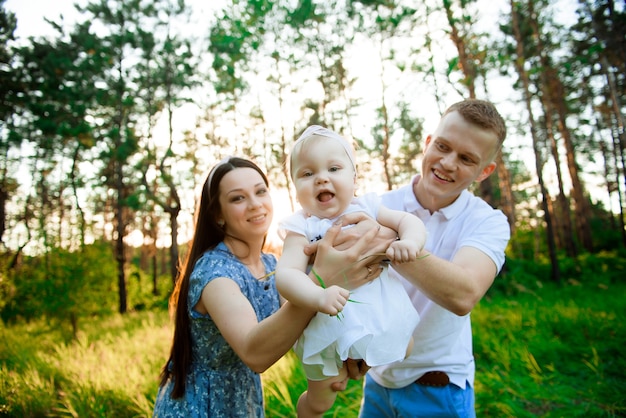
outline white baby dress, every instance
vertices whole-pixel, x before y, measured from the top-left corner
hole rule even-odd
[[[350,299],[339,316],[332,316],[318,312],[313,318],[294,347],[296,353],[302,362],[307,378],[311,380],[323,380],[329,377],[338,375],[338,371],[345,359],[363,359],[371,367],[388,364],[403,360],[413,331],[419,321],[419,316],[400,281],[388,275],[386,265],[379,278],[350,291]],[[320,239],[335,220],[308,216],[301,210],[279,222],[279,231],[283,238],[288,230],[306,236],[310,242]],[[363,212],[375,218],[381,201],[374,192],[355,199],[344,213]]]

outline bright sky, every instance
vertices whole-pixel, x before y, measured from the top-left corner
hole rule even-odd
[[[47,0],[7,0],[4,7],[16,14],[18,20],[17,24],[16,37],[22,37],[51,34],[54,33],[43,19],[47,18],[54,21],[59,21],[62,14],[68,23],[72,23],[76,16],[74,5],[76,1],[66,0],[57,0],[53,1]]]
[[[77,2],[84,4],[85,0],[6,0],[5,8],[15,13],[18,18],[16,36],[20,38],[50,35],[55,33],[45,21],[44,17],[57,22],[63,19],[68,25],[72,25],[77,17],[74,5]],[[223,4],[223,0],[187,0],[187,3],[193,5],[194,10],[193,19],[197,22],[205,21],[213,16],[213,10]],[[431,132],[438,119],[436,112],[429,116],[425,114],[437,110],[431,108],[422,112],[426,123],[426,132]],[[372,57],[370,53],[362,54],[356,51],[351,61],[361,63],[355,68],[372,68],[371,64],[361,61]],[[287,209],[289,205],[277,204],[275,208],[275,220],[282,218],[287,213],[277,213]],[[573,20],[575,7],[566,7],[568,17],[569,24]],[[359,78],[369,82],[367,74],[360,74]],[[571,3],[573,0],[559,0],[565,3]],[[501,109],[505,115],[508,109]],[[280,201],[285,198],[281,197],[275,201]],[[502,103],[503,108],[507,100]],[[497,16],[492,18],[497,21]],[[498,14],[492,11],[492,15]]]

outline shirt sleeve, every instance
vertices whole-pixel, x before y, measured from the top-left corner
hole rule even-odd
[[[306,219],[302,210],[298,210],[298,211],[291,215],[284,218],[278,223],[277,232],[279,237],[284,240],[288,232],[294,232],[304,236],[306,236]]]
[[[510,239],[510,228],[506,216],[499,210],[492,210],[489,214],[479,219],[474,219],[472,232],[465,235],[459,247],[468,246],[476,248],[483,252],[491,258],[496,265],[498,274],[505,262],[505,251]]]

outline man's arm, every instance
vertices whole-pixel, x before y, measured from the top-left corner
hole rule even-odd
[[[424,250],[416,261],[404,264],[394,265],[394,269],[424,293],[429,298],[441,306],[460,316],[468,314],[480,300],[492,284],[497,273],[497,268],[492,259],[480,250],[472,247],[461,247],[451,262],[440,258]]]

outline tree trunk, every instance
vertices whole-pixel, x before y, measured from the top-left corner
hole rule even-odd
[[[560,282],[560,270],[557,257],[551,217],[548,205],[549,197],[548,192],[545,186],[543,176],[543,165],[537,137],[537,126],[533,115],[531,95],[529,87],[530,85],[529,77],[524,68],[524,52],[523,41],[520,30],[519,16],[515,6],[514,0],[511,0],[511,23],[516,42],[516,50],[517,56],[515,60],[515,64],[523,86],[523,93],[525,100],[528,114],[534,153],[535,155],[535,165],[542,198],[542,206],[544,213],[544,218],[546,225],[546,235],[552,270],[551,275],[552,280],[556,282]]]
[[[549,100],[541,100],[544,109],[546,129],[547,135],[550,141],[550,147],[553,158],[555,162],[555,169],[559,192],[557,196],[557,205],[558,215],[555,219],[556,223],[555,233],[557,234],[558,240],[557,244],[559,248],[564,248],[569,257],[575,257],[577,254],[576,243],[570,238],[574,236],[572,229],[570,202],[565,193],[561,168],[561,160],[559,155],[558,146],[554,133],[555,131],[552,117],[554,111]]]
[[[475,65],[470,56],[471,52],[468,49],[465,38],[461,34],[457,25],[458,20],[453,15],[450,0],[443,0],[443,4],[446,14],[448,23],[450,27],[450,37],[457,50],[459,66],[464,76],[464,84],[468,91],[470,100],[476,98],[475,84],[477,76],[477,70]],[[493,190],[492,176],[479,183],[480,195],[490,206],[495,206],[495,202]]]
[[[515,212],[515,204],[513,196],[510,175],[501,152],[501,150],[496,157],[497,173],[499,183],[501,199],[499,205],[509,222],[512,234],[515,230],[515,223],[516,219]]]
[[[124,198],[122,165],[121,161],[114,161],[115,167],[116,182],[115,185],[117,190],[116,209],[116,218],[117,222],[116,229],[116,240],[115,253],[118,270],[118,285],[119,307],[119,313],[123,314],[127,312],[127,294],[125,276],[125,265],[126,259],[124,241],[125,224],[124,217],[124,209],[123,202]]]
[[[156,251],[155,250],[150,259],[151,260],[152,282],[152,293],[154,296],[158,296],[159,294],[158,286],[157,281],[158,276],[157,263],[157,256],[158,252]]]
[[[3,238],[5,230],[6,224],[6,205],[9,195],[5,189],[4,184],[0,184],[0,243],[3,242]]]
[[[575,205],[574,209],[575,215],[576,231],[582,246],[588,251],[593,251],[591,228],[589,222],[591,218],[591,212],[588,200],[585,196],[585,191],[579,176],[579,170],[577,165],[575,148],[571,137],[571,133],[566,124],[567,110],[564,95],[564,89],[556,71],[552,66],[545,52],[534,8],[534,0],[528,0],[529,11],[528,16],[537,43],[537,47],[542,68],[542,86],[547,94],[546,102],[550,102],[557,116],[557,127],[561,135],[566,152],[567,164],[572,184],[572,193]],[[552,115],[547,114],[546,119]]]
[[[620,171],[624,174],[623,159],[622,157],[622,170],[620,170],[619,156],[618,154],[620,145],[618,143],[619,139],[613,129],[613,139],[612,154],[615,170],[615,190],[617,190],[619,210],[619,225],[621,233],[622,245],[626,248],[626,227],[625,223],[626,215],[624,209],[622,189],[620,179]],[[609,199],[611,195],[611,191],[609,188]],[[608,174],[607,177],[607,184],[611,184],[608,180]]]
[[[616,176],[616,189],[618,193],[620,229],[621,231],[622,244],[626,247],[626,231],[623,200],[622,199],[621,187],[619,175],[620,171],[623,175],[624,183],[626,187],[626,165],[624,162],[624,146],[626,134],[624,118],[621,111],[621,106],[620,95],[615,91],[617,90],[613,74],[609,70],[609,65],[605,56],[602,56],[600,62],[601,70],[605,76],[609,90],[609,96],[611,99],[611,106],[617,125],[616,129],[611,129],[613,141],[613,153],[615,162]],[[619,162],[621,159],[621,171]],[[618,157],[618,153],[621,158]]]
[[[175,286],[179,271],[178,258],[179,260],[179,251],[177,242],[178,232],[178,225],[177,218],[180,211],[180,208],[177,209],[172,206],[169,211],[170,217],[171,234],[171,238],[172,242],[170,248],[170,270],[172,282],[173,286]]]

